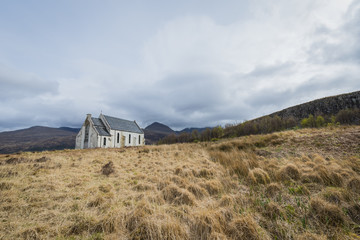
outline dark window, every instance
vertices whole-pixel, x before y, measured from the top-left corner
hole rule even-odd
[[[119,143],[119,133],[117,133],[117,143]]]
[[[139,134],[139,146],[141,143],[141,136]]]
[[[131,142],[131,134],[129,134],[129,145]]]
[[[103,143],[105,147],[106,144],[106,138],[104,136],[104,140]]]

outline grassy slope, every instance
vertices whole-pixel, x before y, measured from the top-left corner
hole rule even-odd
[[[120,149],[69,150],[11,155],[0,155],[0,239],[45,239],[49,238],[72,239],[260,239],[359,239],[360,229],[360,127],[340,127],[332,129],[308,129],[226,140],[216,143],[167,145]],[[101,173],[102,168],[109,160],[113,162],[114,173],[107,176]]]
[[[42,127],[38,126],[25,129],[0,133],[0,153],[11,153],[23,151],[30,151],[55,150],[70,148],[75,148],[75,140],[77,132],[73,132],[77,129],[65,128],[58,128]]]

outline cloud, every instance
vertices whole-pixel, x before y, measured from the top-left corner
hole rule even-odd
[[[55,94],[58,90],[58,83],[55,81],[44,79],[39,77],[35,74],[31,73],[25,73],[13,68],[0,64],[0,83],[1,87],[0,94],[0,100],[4,101],[8,101],[12,99],[23,98],[30,98],[38,96],[44,94]]]
[[[360,12],[359,1],[335,1],[315,0],[293,1],[281,0],[276,3],[265,0],[249,2],[247,16],[232,17],[223,22],[218,13],[215,17],[206,11],[177,14],[164,20],[154,28],[150,19],[146,19],[147,25],[156,30],[142,29],[149,34],[140,34],[143,38],[140,47],[121,38],[116,28],[106,31],[110,39],[112,30],[116,40],[102,42],[90,41],[91,47],[86,43],[72,54],[68,52],[60,56],[68,55],[61,66],[66,69],[66,73],[56,73],[51,79],[43,77],[44,73],[26,73],[0,65],[1,100],[10,104],[0,106],[0,110],[9,113],[0,118],[0,125],[8,128],[27,125],[72,126],[81,125],[86,113],[98,114],[102,111],[107,114],[138,121],[143,128],[154,121],[159,121],[178,129],[194,126],[210,126],[240,121],[252,118],[320,97],[359,90],[360,26],[359,28]],[[141,32],[141,27],[137,24],[136,30]],[[130,50],[123,46],[131,46]]]
[[[342,24],[335,28],[329,28],[325,26],[318,26],[314,35],[315,40],[309,49],[309,60],[316,63],[331,64],[345,63],[354,64],[360,64],[360,24],[359,26],[360,18],[360,1],[353,1],[344,15]]]
[[[293,8],[286,1],[276,6],[270,5],[268,12],[260,11],[260,4],[252,7],[256,10],[253,18],[221,25],[208,16],[189,16],[177,18],[168,22],[153,35],[145,44],[143,50],[143,61],[139,67],[143,73],[136,82],[136,87],[127,89],[119,95],[109,98],[107,102],[109,109],[122,108],[122,115],[135,117],[144,123],[155,121],[161,121],[174,127],[215,125],[221,123],[240,121],[276,111],[289,106],[321,97],[355,90],[360,85],[356,83],[357,68],[344,63],[329,67],[326,63],[312,64],[313,54],[307,50],[317,42],[321,44],[323,32],[319,31],[319,26],[338,28],[349,25],[349,20],[344,20],[342,13],[346,13],[346,3],[340,6],[332,2],[329,7],[325,1],[306,1]],[[334,8],[342,10],[333,13]],[[296,9],[289,13],[288,9]],[[329,20],[330,17],[338,21]],[[342,87],[338,87],[341,81]]]

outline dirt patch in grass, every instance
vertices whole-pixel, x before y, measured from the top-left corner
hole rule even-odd
[[[101,171],[103,175],[109,176],[110,174],[115,172],[115,170],[114,165],[112,161],[109,162],[102,167]]]

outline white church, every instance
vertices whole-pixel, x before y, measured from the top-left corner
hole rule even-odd
[[[141,146],[145,144],[144,132],[142,130],[135,121],[131,121],[113,117],[104,115],[102,114],[97,118],[92,117],[91,114],[87,114],[85,121],[76,137],[75,149],[96,148],[119,148],[129,146]]]

